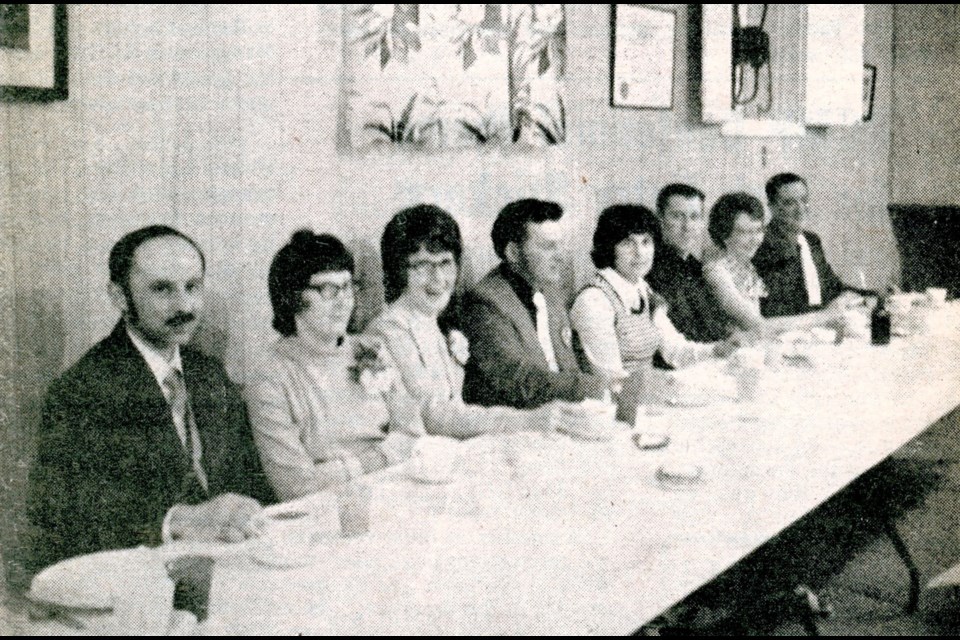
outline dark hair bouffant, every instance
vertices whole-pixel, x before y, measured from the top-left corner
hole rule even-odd
[[[754,220],[764,221],[764,208],[759,199],[745,192],[736,192],[721,196],[716,202],[711,209],[708,230],[713,241],[721,248],[725,248],[726,243],[733,231],[737,216],[743,214]]]
[[[302,229],[295,232],[289,242],[277,252],[271,264],[268,279],[268,288],[274,316],[272,324],[275,330],[283,336],[292,336],[296,334],[295,315],[305,308],[302,292],[309,286],[311,277],[317,273],[347,271],[354,274],[354,257],[340,240],[330,234],[316,234],[309,230]]]
[[[593,239],[593,245],[591,257],[595,266],[599,269],[614,267],[615,257],[615,247],[635,233],[639,235],[648,234],[653,239],[655,247],[660,245],[660,230],[658,221],[651,210],[641,205],[614,205],[603,210],[599,217]]]
[[[520,245],[527,239],[527,223],[539,224],[549,221],[556,221],[562,218],[563,208],[558,203],[534,199],[522,199],[506,205],[499,213],[494,223],[491,233],[492,240],[496,254],[502,261],[505,257],[505,250],[510,241]]]
[[[462,253],[462,237],[457,223],[448,212],[437,206],[428,204],[421,204],[400,211],[386,225],[381,240],[381,252],[385,298],[388,303],[395,301],[407,287],[408,279],[408,258],[423,248],[431,253],[452,252],[459,270]]]

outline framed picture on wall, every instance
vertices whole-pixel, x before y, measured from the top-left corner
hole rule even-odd
[[[866,122],[872,120],[872,115],[875,91],[877,69],[875,65],[864,64],[863,85],[863,102],[862,121]]]
[[[44,4],[0,4],[0,101],[26,101],[41,102],[67,99],[68,94],[67,85],[67,30],[66,5]]]
[[[675,45],[676,15],[672,10],[642,5],[614,4],[611,11],[611,106],[646,109],[673,109],[674,49]]]

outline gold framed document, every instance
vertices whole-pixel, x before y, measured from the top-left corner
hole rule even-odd
[[[672,10],[641,5],[612,4],[611,26],[611,106],[644,109],[673,109],[674,54],[676,27],[676,13]]]

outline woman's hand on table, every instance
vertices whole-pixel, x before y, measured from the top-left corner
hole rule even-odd
[[[171,510],[169,524],[169,536],[175,540],[238,542],[257,536],[260,532],[260,521],[258,517],[262,511],[260,503],[252,498],[232,493],[227,493],[197,505],[176,505]]]

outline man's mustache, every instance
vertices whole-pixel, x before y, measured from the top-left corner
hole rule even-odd
[[[189,323],[194,321],[196,319],[196,315],[192,313],[178,313],[166,321],[165,324],[170,327],[178,328]]]

